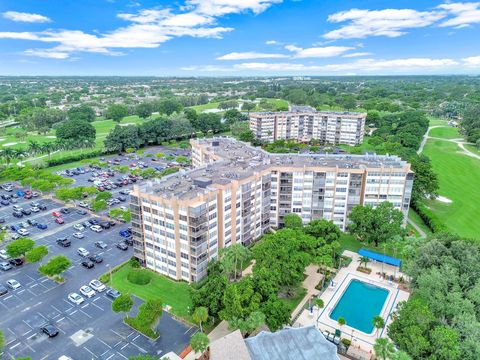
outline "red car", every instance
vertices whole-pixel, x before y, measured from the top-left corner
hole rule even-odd
[[[62,216],[63,215],[59,212],[54,211],[52,214],[54,217],[58,217],[57,218]]]
[[[55,220],[56,223],[59,224],[64,224],[64,222],[63,218],[59,217],[58,216]]]

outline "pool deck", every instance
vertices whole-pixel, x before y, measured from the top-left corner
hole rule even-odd
[[[352,346],[362,349],[368,353],[373,351],[373,345],[377,337],[387,337],[387,327],[379,330],[375,329],[373,333],[367,334],[351,327],[347,325],[340,327],[337,322],[329,317],[334,308],[348,286],[351,280],[356,279],[388,290],[389,292],[380,315],[382,316],[387,325],[392,322],[391,315],[400,301],[404,301],[408,299],[409,293],[399,289],[397,283],[391,283],[376,273],[382,272],[382,264],[377,262],[368,262],[368,268],[372,269],[371,274],[365,274],[356,270],[359,265],[359,260],[360,256],[356,253],[349,251],[345,251],[343,255],[353,258],[348,267],[341,268],[333,280],[336,286],[327,288],[320,296],[326,306],[322,309],[314,309],[313,314],[305,309],[293,326],[304,326],[316,324],[321,331],[327,330],[334,333],[336,329],[342,330],[342,338],[352,340]],[[401,273],[393,266],[383,264],[383,271],[388,275],[392,275],[396,274],[397,278]]]

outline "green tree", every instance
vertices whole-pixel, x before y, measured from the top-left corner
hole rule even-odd
[[[301,218],[298,214],[290,213],[284,216],[284,224],[285,228],[290,229],[300,229],[303,227],[303,223]]]
[[[127,106],[122,104],[111,104],[107,109],[105,116],[106,119],[111,119],[115,121],[116,122],[121,122],[121,120],[129,114],[129,111]]]
[[[3,351],[3,349],[5,345],[5,337],[3,331],[0,330],[0,353],[4,352]]]
[[[430,335],[432,340],[432,344],[435,350],[436,358],[440,360],[454,360],[466,358],[462,354],[459,346],[460,340],[458,332],[447,326],[441,325],[434,328]]]
[[[423,155],[416,155],[412,157],[411,156],[410,160],[412,168],[415,174],[415,178],[413,183],[412,196],[412,200],[416,202],[426,199],[435,197],[438,195],[438,191],[439,187],[437,175],[434,171],[431,164],[430,160],[427,156]]]
[[[256,139],[255,135],[253,131],[249,129],[239,134],[238,139],[238,140],[243,141],[243,142],[254,143]]]
[[[26,260],[31,263],[35,263],[41,261],[48,253],[48,249],[45,245],[41,245],[39,246],[34,248],[26,253],[25,256]]]
[[[199,353],[201,353],[203,358],[203,353],[208,349],[209,343],[209,339],[207,335],[206,335],[202,332],[198,332],[190,338],[190,345],[194,352]]]
[[[242,106],[242,110],[245,111],[247,111],[249,113],[256,108],[256,104],[252,102],[243,102]]]
[[[377,338],[374,345],[374,349],[376,356],[381,358],[382,360],[386,360],[390,358],[394,352],[394,347],[392,343],[386,338]]]
[[[358,261],[361,267],[363,263],[364,264],[364,268],[366,269],[368,264],[370,261],[370,259],[366,256],[361,256],[358,260]]]
[[[263,304],[261,310],[265,314],[266,320],[267,325],[271,331],[276,331],[280,329],[285,325],[290,323],[290,310],[285,303],[278,299],[274,298],[270,298],[267,302]]]
[[[46,264],[40,266],[38,270],[42,274],[46,276],[53,277],[57,277],[61,274],[71,266],[71,262],[68,258],[63,255],[56,255],[58,256],[51,257]]]
[[[306,233],[313,236],[317,238],[321,238],[325,240],[327,244],[329,244],[340,239],[341,232],[338,226],[333,223],[333,221],[329,221],[324,219],[314,220],[309,223],[305,228]]]
[[[135,107],[135,113],[140,117],[145,119],[151,116],[153,111],[153,108],[151,103],[144,102],[139,104]]]
[[[141,136],[140,137],[139,129],[136,125],[122,126],[116,125],[114,129],[108,134],[104,141],[104,147],[109,151],[123,151],[128,148],[138,148],[145,142]]]
[[[116,313],[120,312],[129,313],[131,310],[134,304],[133,298],[128,294],[123,294],[118,297],[112,302],[112,311],[116,312]]]
[[[234,329],[239,329],[243,336],[250,334],[265,324],[265,316],[262,312],[257,310],[250,313],[248,317],[244,319],[234,318],[229,323],[229,328],[233,330]]]
[[[67,115],[69,120],[79,120],[83,121],[92,122],[95,120],[96,116],[95,112],[92,107],[85,104],[79,105],[81,106],[69,108]]]
[[[96,212],[99,212],[107,209],[108,206],[105,200],[97,200],[92,203],[92,210]]]
[[[203,332],[202,323],[204,323],[207,321],[208,317],[208,309],[205,307],[199,307],[195,309],[192,315],[192,319],[200,326],[200,331]]]
[[[377,330],[378,331],[377,338],[380,334],[380,330],[384,328],[385,324],[385,322],[383,318],[380,316],[378,315],[373,318],[372,322],[374,326]]]
[[[390,360],[412,360],[412,359],[406,352],[399,350],[393,354],[391,355]]]
[[[96,130],[94,126],[89,122],[84,120],[77,120],[69,120],[61,123],[57,126],[56,131],[56,135],[58,140],[76,140],[74,141],[83,140],[95,140],[96,136]]]
[[[17,258],[25,256],[25,254],[33,249],[35,245],[35,241],[28,238],[21,238],[12,242],[6,246],[6,250],[9,256],[13,258]]]
[[[390,202],[383,202],[375,208],[371,206],[363,206],[359,205],[354,207],[349,216],[351,223],[349,227],[350,232],[356,236],[361,242],[373,242],[377,246],[381,243],[385,242],[389,239],[397,235],[403,236],[405,231],[402,226],[403,222],[403,213],[399,210],[395,209]]]
[[[339,317],[337,321],[338,325],[341,327],[345,325],[346,325],[346,321],[344,317]]]
[[[104,192],[100,192],[96,195],[95,200],[96,201],[100,201],[104,200],[105,201],[111,199],[113,196],[111,192],[105,191]]]

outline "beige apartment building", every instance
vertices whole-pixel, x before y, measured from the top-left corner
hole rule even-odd
[[[208,262],[218,256],[218,249],[238,243],[250,244],[271,228],[283,227],[283,217],[289,213],[297,213],[305,223],[315,219],[330,219],[344,231],[348,225],[348,214],[355,205],[375,205],[388,200],[407,217],[413,183],[413,174],[408,163],[395,156],[310,154],[272,154],[230,138],[191,139],[193,169],[181,172],[135,187],[131,195],[132,222],[135,255],[148,268],[175,279],[196,282],[205,276]]]
[[[344,144],[352,146],[358,145],[363,142],[365,127],[366,113],[338,112],[317,111],[313,108],[306,106],[292,106],[288,112],[275,112],[251,113],[249,122],[250,128],[254,133],[257,139],[266,142],[272,142],[276,140],[294,140],[300,142],[307,142],[313,139],[317,140],[322,144],[329,144],[333,145]]]

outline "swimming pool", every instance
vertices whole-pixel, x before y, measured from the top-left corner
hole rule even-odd
[[[372,322],[374,317],[381,314],[381,312],[389,293],[387,289],[372,285],[359,280],[353,279],[346,289],[330,315],[330,319],[337,320],[342,316],[346,321],[346,325],[368,334],[372,333],[374,328]]]

